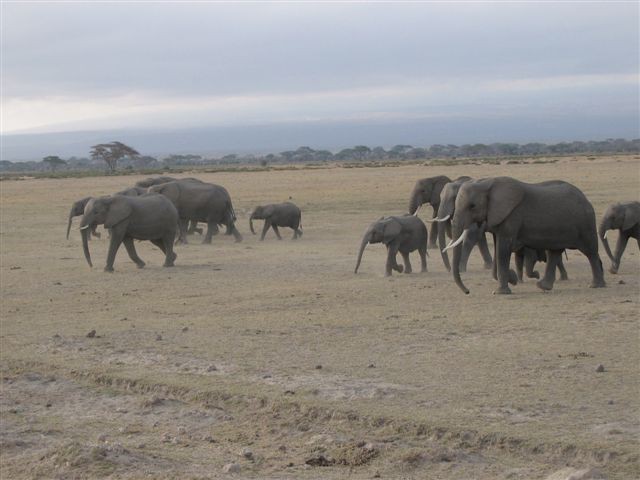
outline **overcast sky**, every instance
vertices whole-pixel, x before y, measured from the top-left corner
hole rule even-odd
[[[576,118],[620,124],[620,136],[632,136],[638,130],[639,80],[639,9],[637,1],[596,3],[313,3],[88,3],[2,3],[2,133],[141,128],[176,128],[284,124],[436,121],[468,120],[549,118],[569,122]],[[531,131],[531,140],[543,140]]]

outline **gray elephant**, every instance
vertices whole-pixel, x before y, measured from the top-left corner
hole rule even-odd
[[[179,180],[156,185],[149,187],[148,191],[162,194],[171,200],[178,211],[179,217],[179,242],[187,243],[186,237],[187,233],[187,222],[192,221],[202,221],[207,223],[207,231],[202,243],[206,244],[211,243],[212,237],[217,230],[217,224],[224,224],[238,242],[242,241],[242,236],[235,226],[236,216],[228,191],[221,186],[190,179]]]
[[[150,177],[146,179],[136,182],[134,186],[144,188],[146,189],[154,185],[165,183],[178,180],[178,179],[172,177],[164,176],[157,177]]]
[[[357,262],[354,273],[358,271],[365,247],[369,244],[382,243],[386,246],[388,251],[385,272],[385,276],[390,276],[394,270],[408,274],[412,272],[408,253],[418,250],[421,260],[421,272],[427,272],[427,261],[426,263],[428,234],[426,225],[416,216],[410,215],[399,216],[383,217],[370,225],[364,234],[358,254]],[[396,259],[398,251],[403,256],[404,268],[397,263]]]
[[[629,238],[635,238],[640,249],[640,202],[634,201],[618,203],[609,206],[602,218],[599,227],[599,234],[606,252],[612,263],[609,272],[613,274],[617,273],[620,265],[620,261],[627,244]],[[607,238],[607,231],[617,229],[619,233],[616,248],[615,255],[613,255],[609,246]]]
[[[133,196],[139,196],[143,195],[147,193],[147,188],[140,187],[136,186],[135,186],[120,191],[115,193],[116,195]]]
[[[417,214],[420,207],[424,204],[430,204],[433,209],[433,213],[432,217],[435,218],[439,209],[441,192],[445,185],[452,180],[446,176],[435,176],[418,180],[415,185],[410,196],[409,209],[409,214]],[[428,248],[437,249],[436,240],[440,227],[435,223],[430,230]]]
[[[81,199],[73,203],[71,207],[68,219],[68,225],[66,234],[66,238],[69,239],[70,230],[73,218],[84,214],[85,207],[87,204],[93,197],[88,196]],[[96,231],[97,224],[93,224],[95,225],[91,225],[90,232],[88,236],[89,240],[91,236],[95,236],[96,238],[100,238],[101,234]]]
[[[467,176],[462,176],[444,185],[440,194],[440,201],[437,213],[437,217],[432,222],[439,224],[437,233],[438,235],[439,249],[441,253],[442,259],[447,271],[451,271],[448,255],[445,249],[446,245],[446,232],[451,236],[451,222],[455,212],[455,201],[459,190],[462,184],[472,180],[472,178]],[[484,232],[477,228],[472,228],[463,246],[459,268],[463,273],[466,269],[469,256],[474,246],[478,246],[484,261],[485,268],[490,269],[493,263]]]
[[[303,233],[301,223],[301,209],[291,202],[285,202],[278,204],[270,204],[256,207],[253,211],[250,217],[250,230],[254,235],[253,220],[258,219],[264,220],[264,224],[260,240],[263,241],[268,230],[272,228],[279,240],[283,240],[279,232],[278,227],[286,227],[294,229],[293,240],[301,237]]]
[[[112,272],[115,258],[118,249],[123,242],[130,257],[140,269],[146,265],[137,254],[134,245],[134,240],[148,240],[161,249],[165,255],[164,267],[172,267],[177,256],[173,251],[173,242],[175,237],[178,220],[178,212],[170,200],[161,195],[149,194],[137,197],[118,195],[93,198],[87,203],[80,227],[82,233],[84,254],[88,264],[92,266],[88,245],[88,228],[94,224],[102,224],[110,231],[111,235],[105,271]]]
[[[495,294],[511,294],[508,284],[510,277],[509,263],[512,252],[524,247],[547,250],[547,262],[544,277],[536,283],[542,290],[552,290],[555,279],[555,270],[564,249],[579,249],[589,260],[592,271],[592,288],[605,287],[602,265],[598,252],[598,243],[594,210],[590,202],[577,187],[562,181],[545,182],[537,184],[525,183],[509,177],[496,177],[467,182],[462,185],[457,196],[453,221],[453,236],[457,239],[448,246],[454,249],[452,270],[455,282],[464,293],[470,293],[462,282],[458,266],[462,248],[460,244],[464,241],[470,227],[475,224],[483,225],[493,235],[495,249],[494,275],[500,284]]]

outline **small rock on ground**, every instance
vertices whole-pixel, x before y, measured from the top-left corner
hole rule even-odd
[[[86,337],[89,338],[94,338],[96,335],[96,330],[94,329],[87,333]]]

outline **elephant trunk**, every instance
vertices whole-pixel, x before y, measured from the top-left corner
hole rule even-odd
[[[83,249],[86,260],[90,267],[92,267],[92,265],[88,244],[88,238],[90,234],[90,229],[88,228],[83,228],[85,229],[81,229],[82,241],[83,245]]]
[[[609,245],[607,237],[607,233],[610,228],[609,222],[601,222],[599,229],[599,235],[605,250],[605,251],[612,262],[615,261]]]
[[[367,231],[363,237],[360,248],[358,254],[357,263],[354,272],[356,274],[360,265],[361,261],[364,251],[365,248],[370,241],[371,239],[371,231]]]
[[[255,235],[256,233],[254,229],[253,224],[254,214],[252,213],[249,220],[250,224],[250,229],[252,233],[253,234]]]
[[[463,245],[459,244],[464,241],[466,230],[460,235],[460,228],[454,226],[453,236],[454,238],[458,237],[458,241],[454,242],[455,246],[453,250],[452,269],[454,279],[456,284],[465,294],[469,294],[469,291],[464,284],[460,276],[460,267],[462,251]],[[460,241],[462,238],[462,242]]]
[[[445,242],[446,242],[445,232],[446,228],[446,224],[441,224],[438,229],[438,238],[439,250],[440,250],[443,262],[447,271],[451,271],[448,254],[444,250],[446,246]]]
[[[68,240],[72,223],[72,219],[74,216],[74,210],[72,207],[69,214],[68,223],[68,225],[66,235],[67,240]]]
[[[420,194],[418,193],[412,193],[409,205],[409,214],[414,215],[422,204],[420,201]]]

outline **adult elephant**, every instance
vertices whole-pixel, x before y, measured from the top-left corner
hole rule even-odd
[[[183,179],[149,187],[148,191],[162,194],[171,200],[177,209],[179,216],[179,241],[186,244],[187,225],[188,221],[202,221],[207,223],[207,231],[202,243],[206,244],[211,243],[212,236],[217,230],[217,224],[224,224],[238,242],[242,241],[242,236],[235,226],[236,216],[228,191],[223,186],[187,179]]]
[[[473,225],[482,225],[494,236],[495,254],[494,270],[499,286],[495,294],[509,294],[509,266],[511,253],[525,247],[547,250],[547,262],[544,277],[536,283],[542,290],[551,290],[555,279],[555,270],[564,249],[579,249],[589,260],[592,271],[592,288],[605,287],[602,265],[598,252],[598,242],[594,210],[590,202],[577,187],[562,181],[556,181],[530,184],[508,177],[496,177],[467,182],[462,185],[457,196],[453,221],[453,235],[457,240],[450,245],[454,250],[452,270],[456,284],[466,293],[470,293],[462,282],[458,265],[462,250],[461,245]]]
[[[445,184],[440,194],[440,202],[436,217],[433,222],[438,224],[438,241],[442,259],[447,271],[451,270],[448,254],[446,250],[446,233],[451,237],[451,222],[455,212],[455,201],[460,187],[465,183],[474,179],[467,176],[461,176],[451,182]],[[493,261],[487,244],[485,232],[477,228],[471,228],[466,240],[463,244],[459,268],[462,272],[466,271],[467,262],[472,249],[477,246],[483,258],[485,267],[491,270]]]
[[[386,246],[388,251],[385,272],[385,276],[390,276],[393,270],[410,274],[412,270],[409,258],[409,253],[418,250],[421,260],[421,272],[427,272],[426,254],[428,233],[426,226],[418,217],[411,215],[397,216],[383,217],[370,225],[363,236],[354,273],[358,271],[365,247],[369,244],[382,243]],[[398,251],[403,256],[404,268],[397,263],[396,259]]]
[[[449,177],[441,175],[432,177],[424,178],[417,181],[411,193],[409,204],[409,214],[417,214],[418,209],[424,204],[430,204],[433,209],[433,213],[432,217],[435,218],[439,209],[441,192],[445,185],[452,181]],[[437,249],[436,240],[440,229],[437,224],[433,224],[429,237],[428,248]]]
[[[139,181],[135,183],[135,186],[147,189],[148,188],[154,185],[166,183],[178,180],[178,179],[172,177],[166,176],[159,176],[157,177],[150,177]]]
[[[640,202],[634,201],[618,203],[609,206],[602,218],[599,227],[599,234],[606,252],[612,263],[609,272],[613,274],[617,274],[620,264],[620,260],[628,242],[629,238],[635,238],[640,249]],[[608,243],[607,236],[608,230],[617,229],[619,233],[616,248],[615,254],[612,253]]]
[[[272,204],[256,207],[253,211],[250,217],[250,231],[254,234],[253,219],[260,219],[264,220],[264,224],[260,240],[264,240],[266,234],[270,227],[273,229],[278,239],[282,239],[277,227],[288,227],[294,230],[293,240],[302,236],[301,217],[301,209],[291,202],[285,202],[278,204]]]
[[[105,271],[112,272],[116,254],[121,244],[124,244],[130,257],[140,269],[146,265],[137,254],[134,245],[134,240],[148,240],[161,249],[165,255],[164,267],[172,267],[177,256],[173,251],[173,242],[175,237],[178,220],[178,212],[170,200],[161,195],[147,195],[135,197],[131,196],[115,195],[93,198],[87,203],[81,222],[80,229],[82,233],[84,255],[88,263],[92,267],[90,253],[88,247],[88,229],[95,224],[103,224],[111,233]]]

